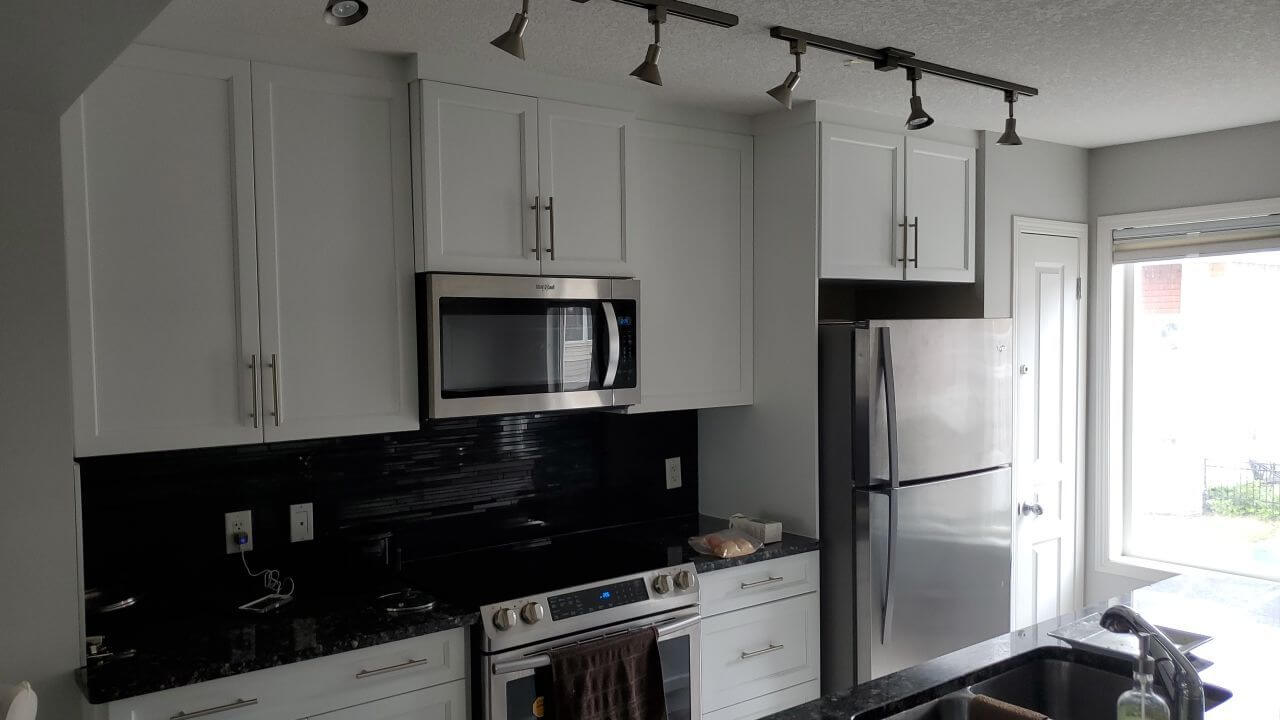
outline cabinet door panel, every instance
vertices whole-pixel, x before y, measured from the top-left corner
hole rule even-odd
[[[257,153],[263,352],[268,360],[274,355],[279,366],[263,372],[267,441],[418,429],[409,162],[406,89],[398,82],[322,74],[258,64],[254,69],[255,148]]]
[[[539,134],[540,190],[544,203],[553,202],[554,217],[547,211],[541,269],[545,275],[566,275],[627,276],[628,247],[625,223],[624,154],[627,130],[632,118],[631,113],[546,100],[539,100]]]
[[[822,122],[821,128],[820,277],[848,279],[902,279],[903,234],[901,226],[904,215],[904,137]]]
[[[130,49],[96,81],[63,117],[63,155],[76,445],[77,456],[257,442],[263,438],[253,419],[250,360],[259,353],[253,190],[249,63],[136,46]]]
[[[919,226],[912,228],[910,257],[915,260],[906,264],[906,279],[913,280],[971,282],[975,281],[975,148],[912,138],[907,138],[907,215]]]
[[[416,691],[323,714],[310,716],[315,720],[464,720],[467,716],[466,680],[459,680],[451,683]]]
[[[752,138],[637,121],[629,146],[627,167],[628,207],[628,235],[634,246],[632,266],[642,285],[640,314],[643,331],[640,347],[641,403],[630,411],[639,412],[750,404],[753,398],[753,169]]]
[[[538,192],[538,100],[529,97],[423,81],[414,85],[416,136],[422,144],[417,158],[418,192],[422,193],[418,223],[421,246],[418,261],[421,270],[521,274],[539,274],[540,267],[533,202]]]

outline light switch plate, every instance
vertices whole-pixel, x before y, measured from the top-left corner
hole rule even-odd
[[[665,469],[666,489],[670,490],[682,487],[681,466],[681,457],[674,457],[665,459]]]
[[[290,504],[290,542],[298,542],[309,541],[314,538],[313,520],[314,516],[312,503]]]
[[[239,511],[226,513],[224,517],[224,537],[227,554],[234,554],[242,550],[234,541],[233,536],[236,532],[244,532],[248,535],[247,542],[243,547],[243,551],[252,551],[254,547],[254,542],[252,524],[252,516],[250,510]]]

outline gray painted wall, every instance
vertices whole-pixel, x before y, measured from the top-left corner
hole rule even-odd
[[[1022,146],[1012,147],[996,145],[997,132],[982,132],[981,167],[984,172],[980,234],[982,241],[978,271],[983,285],[984,317],[1010,317],[1012,302],[1012,217],[1017,216],[1085,223],[1088,219],[1088,152],[1080,148],[1027,139]]]
[[[40,697],[39,717],[57,720],[79,717],[82,700],[72,676],[80,657],[78,557],[69,374],[65,252],[62,212],[59,115],[165,4],[168,0],[122,0],[105,4],[55,0],[26,4],[18,11],[6,0],[3,7],[9,21],[0,26],[0,63],[7,69],[0,86],[0,267],[0,517],[0,685],[30,680]]]
[[[1280,122],[1097,149],[1089,152],[1089,204],[1091,233],[1096,233],[1096,221],[1100,216],[1280,197]],[[1086,566],[1086,601],[1094,603],[1151,581],[1095,571],[1095,547],[1089,547]],[[1092,338],[1096,332],[1098,299],[1095,293],[1090,302],[1089,334]],[[1092,253],[1091,273],[1110,271],[1101,265],[1100,252]],[[1096,520],[1090,506],[1088,531],[1091,538]],[[1089,408],[1089,427],[1093,428],[1097,420],[1093,406]],[[1090,447],[1089,468],[1094,466],[1093,448]],[[1090,357],[1089,378],[1096,377]]]

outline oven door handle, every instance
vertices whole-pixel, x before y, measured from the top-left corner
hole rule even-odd
[[[492,665],[492,674],[496,676],[506,674],[545,667],[551,664],[550,654],[542,653],[523,658],[507,661],[497,662]],[[698,613],[673,619],[669,621],[646,627],[654,627],[657,631],[659,639],[674,634],[692,627],[699,623],[702,618]]]
[[[619,366],[621,343],[620,330],[613,302],[606,301],[601,303],[608,331],[608,362],[602,384],[602,388],[612,388],[615,381]]]

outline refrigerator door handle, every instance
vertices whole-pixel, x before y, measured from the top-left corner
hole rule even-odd
[[[880,343],[879,364],[885,387],[886,417],[886,432],[889,456],[889,484],[886,492],[888,501],[888,528],[886,554],[886,572],[882,610],[882,644],[889,644],[893,621],[897,539],[898,533],[898,498],[899,482],[896,401],[893,360],[889,327],[879,327],[878,334]]]

